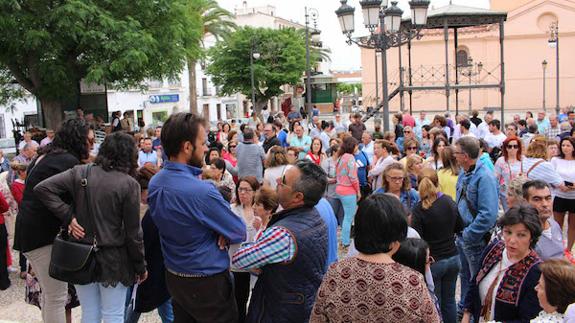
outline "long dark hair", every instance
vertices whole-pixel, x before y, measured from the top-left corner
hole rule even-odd
[[[95,164],[101,166],[106,171],[114,170],[128,174],[132,176],[136,175],[138,152],[135,142],[132,136],[129,135],[122,132],[115,132],[115,133],[108,135],[100,147],[98,155],[95,160]]]
[[[79,160],[83,160],[89,158],[88,135],[90,128],[83,120],[75,119],[71,119],[63,122],[55,133],[54,137],[52,142],[46,146],[39,149],[38,155],[42,155],[62,153],[69,153],[76,157]]]
[[[429,249],[428,245],[424,240],[416,238],[408,238],[400,243],[400,247],[396,253],[391,258],[398,263],[411,268],[421,273],[425,278],[425,270],[427,262],[427,250]]]

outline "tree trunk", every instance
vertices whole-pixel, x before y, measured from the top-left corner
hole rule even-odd
[[[40,99],[45,128],[52,129],[57,129],[63,120],[63,105],[62,101],[45,99]]]
[[[197,77],[195,68],[196,66],[197,61],[193,60],[188,60],[188,66],[189,88],[190,104],[189,108],[190,112],[197,113],[198,113],[197,102],[197,94],[196,81]]]

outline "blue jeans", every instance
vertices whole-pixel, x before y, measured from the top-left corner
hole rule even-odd
[[[174,319],[173,311],[172,306],[171,299],[169,299],[157,308],[158,314],[162,322],[163,323],[173,323]],[[133,310],[133,306],[126,305],[125,323],[138,323],[141,313]],[[131,297],[131,287],[127,294],[127,303],[129,304]]]
[[[482,239],[478,242],[471,244],[465,243],[459,235],[456,240],[456,244],[458,249],[461,263],[460,277],[461,283],[461,299],[459,305],[459,310],[461,310],[469,287],[469,282],[481,267],[481,256],[486,244]]]
[[[507,200],[506,198],[507,194],[507,190],[505,185],[502,185],[499,190],[499,199],[503,209],[503,212],[506,212],[508,209]]]
[[[106,323],[124,323],[124,318],[125,300],[127,287],[119,283],[114,287],[110,286],[106,287],[99,283],[93,283],[85,285],[75,285],[77,295],[81,305],[82,311],[82,323],[91,323],[104,321]]]
[[[445,323],[455,323],[457,320],[457,311],[455,297],[456,282],[461,266],[459,255],[454,255],[452,257],[440,260],[431,265],[431,271],[435,287],[435,294],[437,297],[440,305],[442,318]]]
[[[351,227],[357,208],[357,195],[354,194],[350,195],[341,195],[337,194],[337,198],[341,201],[344,211],[344,217],[342,225],[341,237],[341,241],[344,246],[350,246],[350,235]]]

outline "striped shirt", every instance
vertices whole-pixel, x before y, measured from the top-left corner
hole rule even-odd
[[[546,161],[539,158],[531,158],[527,157],[523,159],[522,168],[521,172],[525,175],[531,180],[541,180],[545,182],[554,187],[559,186],[563,184],[563,180],[553,167],[551,163]],[[537,165],[536,165],[539,161],[543,161]]]
[[[244,243],[236,253],[232,256],[232,264],[235,268],[250,270],[250,269],[261,268],[269,264],[273,264],[291,261],[295,255],[296,250],[296,246],[291,234],[286,228],[279,226],[274,226],[265,230],[263,234],[254,242],[250,243]]]

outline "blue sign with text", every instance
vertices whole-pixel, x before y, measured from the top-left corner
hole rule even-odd
[[[179,95],[177,94],[168,94],[164,95],[153,95],[149,96],[149,102],[153,104],[163,103],[178,102],[179,100]]]

